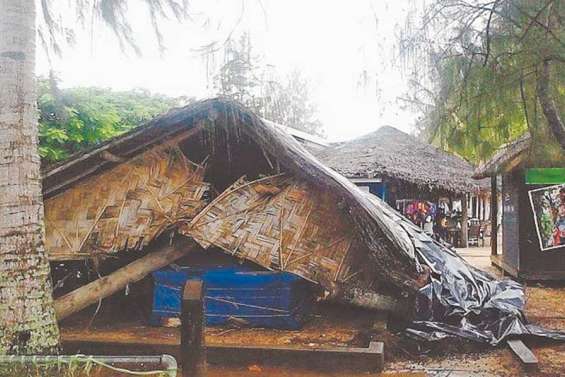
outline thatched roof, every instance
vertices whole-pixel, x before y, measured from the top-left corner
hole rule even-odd
[[[394,210],[384,204],[369,198],[350,181],[322,164],[297,141],[284,131],[265,122],[235,102],[222,99],[213,99],[192,104],[165,114],[140,127],[91,149],[75,155],[67,160],[42,170],[44,198],[49,198],[61,193],[87,178],[101,173],[135,157],[157,145],[169,143],[180,135],[184,138],[194,135],[207,149],[202,158],[208,160],[210,174],[227,176],[224,187],[217,187],[223,190],[243,174],[261,174],[256,166],[267,166],[265,159],[269,159],[269,165],[332,193],[353,229],[370,254],[366,256],[375,267],[380,280],[407,293],[414,293],[419,286],[418,277],[421,272],[416,256],[417,250],[412,237],[420,237],[409,233],[412,228],[409,222],[399,225]],[[253,150],[250,160],[246,154]]]
[[[531,136],[528,132],[513,142],[501,146],[491,159],[478,166],[473,175],[473,178],[480,179],[497,174],[503,170],[516,165],[521,161],[521,156],[530,149],[531,141]]]
[[[442,151],[429,144],[425,143],[410,135],[390,126],[385,126],[371,133],[348,142],[338,144],[331,148],[325,149],[316,155],[325,164],[348,178],[369,178],[384,176],[409,182],[426,188],[456,193],[464,193],[477,191],[483,186],[483,182],[476,182],[472,177],[474,167],[462,158]]]

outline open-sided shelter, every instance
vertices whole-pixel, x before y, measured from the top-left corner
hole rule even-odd
[[[445,152],[393,127],[385,126],[371,133],[347,142],[341,143],[316,153],[322,162],[365,189],[380,197],[392,206],[400,210],[406,200],[424,200],[436,203],[443,201],[449,202],[451,209],[455,200],[467,204],[462,206],[463,218],[462,223],[466,224],[466,217],[473,217],[486,221],[489,217],[488,182],[472,179],[474,167],[462,158]]]

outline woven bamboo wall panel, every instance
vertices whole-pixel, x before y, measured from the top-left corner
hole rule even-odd
[[[72,259],[79,259],[99,254],[113,253],[128,249],[140,249],[168,228],[181,220],[189,221],[205,207],[204,193],[209,190],[209,184],[203,181],[204,168],[189,161],[178,148],[177,146],[154,149],[98,175],[89,178],[45,202],[46,228],[46,249],[51,260]]]
[[[288,271],[315,282],[333,282],[344,279],[349,273],[348,255],[353,243],[353,235],[350,226],[346,224],[336,204],[335,196],[289,177],[275,176],[250,182],[240,179],[211,203],[189,224],[181,225],[180,232],[191,236],[205,248],[214,245],[236,256],[250,260],[270,269]]]

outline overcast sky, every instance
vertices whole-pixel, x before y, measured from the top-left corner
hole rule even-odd
[[[207,84],[204,60],[194,50],[213,41],[223,42],[231,33],[235,35],[250,32],[253,47],[264,63],[272,65],[276,71],[283,75],[295,69],[300,69],[312,84],[312,98],[318,108],[318,114],[329,140],[338,141],[350,139],[372,131],[383,125],[391,125],[407,132],[412,131],[416,115],[402,109],[397,99],[406,89],[406,79],[393,63],[395,32],[402,26],[409,0],[361,0],[349,1],[327,0],[191,0],[193,20],[179,24],[173,21],[161,23],[167,51],[160,54],[143,2],[130,1],[131,23],[135,32],[134,37],[144,53],[140,58],[131,52],[124,54],[110,31],[95,22],[92,30],[78,32],[76,47],[65,49],[63,58],[52,58],[52,65],[65,87],[76,86],[99,86],[120,89],[145,88],[153,92],[176,96],[182,95],[203,98],[214,96],[214,91]],[[37,72],[46,75],[49,67],[45,54],[39,54]],[[71,13],[63,8],[61,12],[67,24],[75,23]],[[364,87],[358,85],[364,71],[368,76],[368,85]]]

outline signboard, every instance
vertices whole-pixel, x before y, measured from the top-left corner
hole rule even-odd
[[[547,250],[565,247],[565,184],[561,184],[528,191],[529,193],[530,201],[534,217],[536,229],[540,245],[541,250]]]
[[[565,183],[565,168],[531,168],[526,170],[526,184],[560,184]]]

